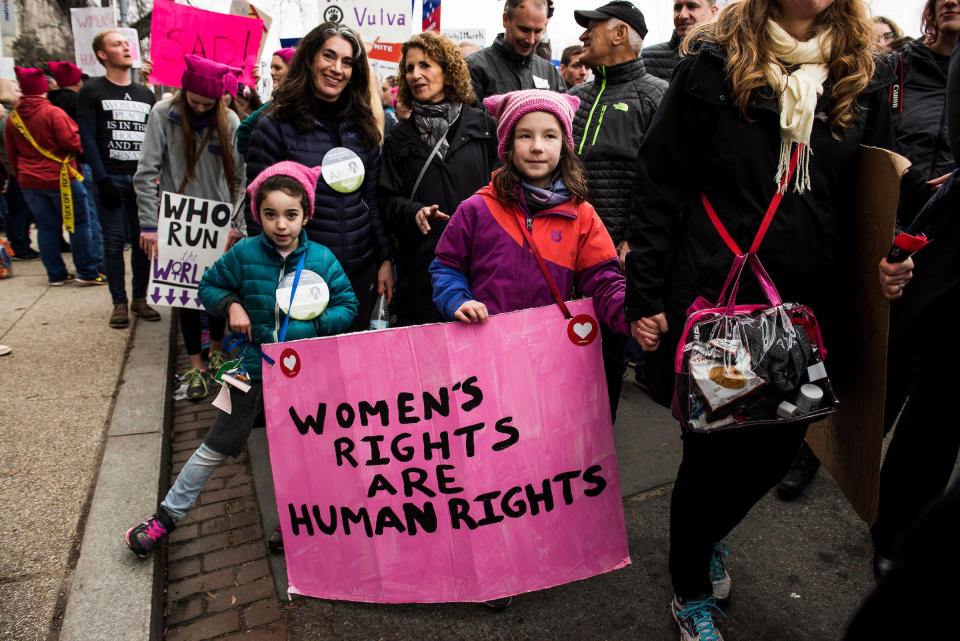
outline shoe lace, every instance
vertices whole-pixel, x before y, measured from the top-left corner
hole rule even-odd
[[[215,351],[211,353],[209,360],[209,367],[211,372],[216,373],[219,369],[225,362],[223,353],[219,351]]]
[[[186,383],[188,387],[195,383],[199,384],[203,382],[203,375],[198,368],[193,368],[184,373],[181,378],[182,382]]]
[[[713,554],[711,558],[710,569],[710,577],[711,581],[719,581],[724,577],[725,573],[724,559],[728,556],[728,547],[723,543],[715,543]]]
[[[156,541],[168,532],[157,519],[150,519],[147,523],[144,534],[153,541]]]
[[[701,641],[720,641],[721,637],[715,626],[711,610],[714,610],[725,618],[724,612],[716,604],[715,598],[711,596],[700,601],[688,602],[677,613],[678,618],[683,622],[689,622]]]

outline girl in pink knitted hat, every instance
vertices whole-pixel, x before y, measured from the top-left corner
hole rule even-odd
[[[593,297],[598,318],[615,332],[627,334],[624,310],[625,281],[612,240],[593,207],[586,201],[587,187],[582,166],[573,149],[571,122],[579,101],[577,97],[544,90],[525,90],[487,97],[483,105],[498,119],[499,158],[505,163],[494,172],[491,183],[460,204],[441,236],[431,268],[435,304],[445,318],[468,323],[485,323],[492,314],[555,304],[559,298],[570,301],[576,293]],[[510,597],[486,603],[493,608],[507,607]]]
[[[601,319],[612,329],[627,334],[623,308],[625,284],[612,240],[592,206],[586,201],[587,187],[582,167],[573,150],[571,123],[579,98],[544,90],[525,90],[484,98],[484,106],[498,119],[499,158],[505,163],[494,172],[491,183],[463,202],[450,221],[438,245],[431,268],[436,306],[446,318],[469,323],[487,321],[488,315],[554,303],[555,298],[533,252],[538,249],[557,288],[565,299],[571,299],[576,291],[593,297]]]
[[[357,314],[357,299],[339,262],[327,247],[309,240],[303,227],[314,211],[314,194],[321,167],[309,168],[289,160],[267,167],[248,187],[253,217],[263,230],[261,234],[241,240],[204,273],[198,292],[208,312],[227,320],[232,330],[243,336],[237,363],[231,364],[233,377],[222,376],[229,402],[216,404],[221,408],[201,445],[186,462],[155,514],[126,532],[125,543],[139,558],[147,558],[162,538],[174,529],[177,521],[187,513],[213,472],[230,456],[238,457],[258,416],[263,416],[262,374],[260,344],[338,334],[348,329]],[[283,550],[278,528],[269,542],[272,550]]]

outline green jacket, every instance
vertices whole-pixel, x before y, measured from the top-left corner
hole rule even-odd
[[[346,331],[351,325],[357,313],[358,303],[350,284],[340,264],[328,248],[307,239],[306,232],[301,230],[298,248],[284,258],[277,252],[272,243],[264,234],[241,240],[204,273],[199,289],[199,294],[204,305],[210,313],[227,319],[230,305],[235,302],[242,304],[250,318],[253,340],[256,345],[277,342],[285,316],[276,303],[276,290],[283,276],[294,271],[301,256],[306,251],[306,257],[303,269],[313,271],[325,280],[330,290],[329,304],[321,315],[310,321],[290,319],[285,340],[289,341],[337,334]],[[261,380],[261,357],[252,345],[245,343],[241,352],[245,366],[252,380]]]

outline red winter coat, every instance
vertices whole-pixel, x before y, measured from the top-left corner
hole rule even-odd
[[[32,137],[39,145],[61,159],[69,153],[78,154],[82,149],[78,126],[63,110],[52,105],[45,96],[29,95],[22,98],[16,109]],[[10,164],[21,187],[31,189],[58,189],[61,165],[40,154],[13,124],[12,119],[8,117],[4,132],[4,144]],[[71,166],[77,170],[76,161],[71,159]]]

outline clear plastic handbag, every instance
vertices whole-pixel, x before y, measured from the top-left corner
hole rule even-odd
[[[773,197],[749,250],[743,252],[724,227],[705,194],[701,194],[702,204],[715,228],[735,257],[719,298],[715,304],[701,297],[691,305],[675,357],[676,382],[672,410],[685,431],[699,433],[736,429],[765,424],[808,422],[836,412],[839,404],[823,362],[827,354],[813,309],[798,303],[783,303],[773,283],[756,254],[784,195],[785,189],[795,169],[802,146],[797,144],[791,159],[790,168]],[[736,295],[740,280],[748,264],[761,287],[768,304],[736,305]]]

